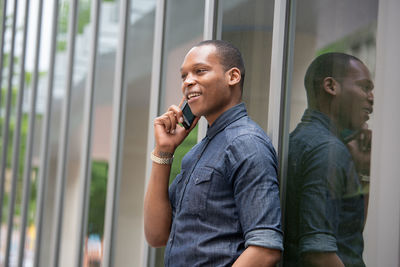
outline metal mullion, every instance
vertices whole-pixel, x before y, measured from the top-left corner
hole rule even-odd
[[[91,51],[90,57],[85,99],[83,119],[84,130],[83,131],[83,140],[84,140],[82,149],[81,168],[79,192],[79,203],[81,203],[78,210],[78,227],[79,227],[76,247],[77,251],[76,262],[74,266],[82,266],[84,254],[84,246],[87,229],[87,225],[89,205],[90,186],[91,180],[91,155],[92,149],[93,115],[94,90],[95,86],[95,76],[99,29],[99,21],[101,0],[92,0],[91,14],[92,32],[92,39],[90,51]]]
[[[103,266],[106,267],[113,266],[114,259],[116,227],[118,214],[119,196],[121,177],[121,169],[122,161],[124,132],[125,128],[126,98],[125,73],[126,48],[127,36],[127,32],[130,10],[130,0],[121,0],[120,5],[120,14],[119,41],[116,59],[115,81],[114,85],[113,108],[112,149],[110,164],[108,175],[106,209],[104,232],[104,243]]]
[[[284,1],[276,0],[274,5],[274,19],[273,32],[272,51],[276,51],[271,58],[270,89],[267,133],[271,138],[274,146],[278,152],[280,191],[281,208],[282,216],[282,230],[285,224],[286,184],[288,151],[290,112],[290,105],[291,87],[293,64],[294,42],[295,36],[296,14],[296,8],[297,0],[288,0]]]
[[[14,0],[14,4],[13,9],[14,10],[12,26],[11,49],[9,57],[9,66],[8,83],[6,103],[6,110],[4,123],[3,128],[3,133],[2,137],[3,141],[2,152],[2,158],[0,182],[0,224],[2,221],[3,206],[3,202],[5,187],[4,189],[5,183],[5,172],[7,165],[8,144],[11,109],[12,99],[12,84],[14,69],[14,58],[16,30],[16,24],[18,0]],[[13,213],[9,209],[9,214]]]
[[[48,84],[47,88],[46,107],[43,120],[43,129],[41,141],[40,155],[41,161],[39,170],[38,181],[36,219],[35,223],[36,227],[35,254],[34,252],[34,267],[39,267],[41,249],[41,245],[43,225],[44,206],[46,191],[46,187],[48,175],[48,165],[50,153],[49,148],[51,117],[51,112],[53,92],[55,61],[57,42],[57,36],[59,9],[59,0],[54,0],[53,6],[53,10],[51,38],[51,43],[49,65]]]
[[[62,113],[60,133],[60,143],[57,168],[56,194],[55,192],[56,200],[54,215],[54,228],[52,242],[52,262],[51,266],[57,267],[59,263],[60,245],[62,230],[63,211],[64,207],[65,190],[68,155],[68,140],[69,126],[71,102],[71,97],[73,82],[73,71],[75,48],[75,43],[77,27],[78,0],[70,0],[70,6],[68,34],[68,50],[67,55],[68,59],[66,81],[65,94]]]
[[[7,9],[7,0],[3,0],[3,10],[1,26],[1,31],[0,50],[0,118],[1,116],[1,106],[2,100],[1,102],[2,94],[2,89],[3,73],[4,53],[4,45],[5,41],[4,41],[6,29],[6,25]],[[1,132],[1,128],[0,126],[0,130]]]

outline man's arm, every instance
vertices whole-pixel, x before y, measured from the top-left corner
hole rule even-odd
[[[144,230],[146,239],[151,246],[156,247],[165,246],[169,236],[171,226],[172,214],[172,210],[168,194],[168,189],[171,164],[161,164],[153,162],[151,174],[144,201]],[[156,146],[153,152],[155,156],[162,158],[171,158],[177,146],[179,146],[196,124],[199,118],[196,118],[190,130],[186,130],[177,123],[183,121],[182,112],[178,106],[171,106],[166,113],[154,120],[154,127]]]
[[[168,188],[171,165],[162,165],[153,162],[150,179],[146,193],[144,203],[144,229],[146,238],[149,244],[154,247],[158,247],[165,246],[169,236],[171,223],[172,211],[168,195]]]
[[[277,164],[274,149],[266,143],[261,142],[257,137],[249,135],[244,135],[235,139],[228,148],[230,154],[234,155],[230,163],[234,174],[231,179],[233,183],[233,190],[236,204],[242,229],[245,234],[245,244],[246,248],[243,252],[237,259],[233,266],[273,266],[280,260],[282,247],[281,216],[279,194],[279,189],[277,177]]]
[[[233,267],[249,266],[258,267],[264,267],[275,266],[279,261],[281,257],[281,251],[276,249],[272,249],[255,246],[249,246],[238,258],[233,265]]]

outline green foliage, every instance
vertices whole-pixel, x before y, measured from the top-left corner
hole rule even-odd
[[[67,42],[65,41],[57,41],[57,51],[64,51],[66,50]]]
[[[100,161],[92,161],[92,175],[90,191],[90,203],[88,221],[88,235],[93,234],[99,234],[102,238],[104,227],[105,206],[106,200],[107,183],[108,171],[108,163]]]
[[[83,30],[86,25],[90,23],[90,1],[85,0],[81,0],[80,2],[78,18],[78,33],[81,34],[83,33]]]
[[[197,142],[197,140],[198,126],[196,126],[190,133],[186,139],[183,142],[176,150],[174,156],[174,161],[171,168],[170,179],[170,183],[173,181],[176,176],[180,173],[181,169],[181,163],[184,156]]]
[[[82,34],[85,26],[90,23],[90,1],[86,0],[80,0],[79,2],[78,13],[78,21],[77,30],[79,34]],[[61,8],[59,24],[59,30],[58,28],[59,33],[67,33],[68,29],[69,13],[70,8],[69,6],[69,2],[63,2],[63,4]],[[64,44],[60,44],[60,48],[65,48]],[[56,46],[59,48],[59,45]],[[61,43],[63,42],[62,40]]]

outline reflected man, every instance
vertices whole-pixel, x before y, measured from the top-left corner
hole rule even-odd
[[[311,63],[306,73],[304,82],[307,94],[308,107],[296,129],[290,134],[287,189],[286,198],[285,239],[284,266],[365,266],[362,258],[363,246],[363,231],[365,216],[364,209],[367,196],[363,188],[362,175],[368,175],[370,154],[370,133],[366,126],[373,104],[373,85],[368,68],[358,58],[342,53],[328,53],[319,56]]]
[[[248,117],[245,106],[241,101],[244,75],[244,66],[240,51],[229,43],[219,40],[201,42],[188,52],[181,67],[182,92],[195,116],[204,116],[209,124],[206,137],[186,154],[182,161],[182,170],[168,189],[168,184],[173,154],[176,148],[186,137],[193,126],[188,131],[177,123],[183,121],[182,110],[177,106],[171,106],[166,113],[155,119],[154,128],[156,145],[153,154],[152,171],[145,198],[144,212],[146,240],[153,246],[165,246],[165,266],[274,266],[279,260],[283,248],[280,215],[279,190],[277,176],[277,161],[274,149],[269,139],[260,127]]]

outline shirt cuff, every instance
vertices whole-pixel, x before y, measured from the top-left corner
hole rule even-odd
[[[245,236],[245,246],[246,248],[251,245],[263,247],[265,248],[276,249],[283,251],[283,238],[282,233],[269,229],[258,229],[248,232]]]
[[[309,252],[335,252],[337,251],[336,238],[331,235],[325,234],[315,234],[311,235],[308,235],[304,237],[301,238],[299,243],[300,253]]]

